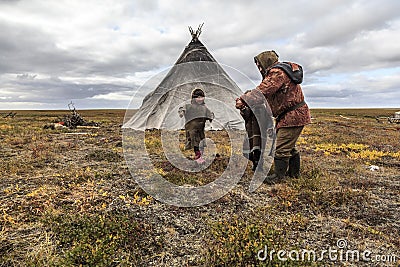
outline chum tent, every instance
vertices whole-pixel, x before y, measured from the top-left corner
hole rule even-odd
[[[159,84],[153,87],[155,89],[146,95],[143,100],[141,107],[131,116],[126,116],[124,122],[123,128],[128,128],[136,130],[157,129],[161,129],[176,130],[184,128],[184,118],[180,118],[178,114],[178,108],[190,102],[193,89],[198,88],[202,89],[205,93],[206,97],[205,102],[208,108],[215,114],[215,118],[211,124],[207,122],[206,129],[208,130],[233,129],[244,130],[244,122],[239,112],[235,107],[235,99],[243,93],[235,82],[231,79],[224,69],[220,66],[198,38],[201,32],[201,24],[195,33],[191,27],[189,27],[192,38],[174,65],[163,78]]]

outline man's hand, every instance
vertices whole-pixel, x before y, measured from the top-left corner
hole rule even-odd
[[[245,105],[241,98],[236,98],[236,102],[235,107],[238,109],[243,109],[241,108],[245,107]]]
[[[183,107],[180,107],[178,110],[179,117],[182,118],[184,116],[185,112],[185,111]]]

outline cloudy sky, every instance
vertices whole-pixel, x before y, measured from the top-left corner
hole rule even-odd
[[[65,109],[70,101],[74,102],[78,109],[91,108],[126,108],[139,87],[154,75],[170,67],[177,59],[191,38],[187,26],[195,28],[201,23],[205,22],[200,39],[219,63],[242,72],[255,84],[260,83],[260,76],[253,62],[253,57],[261,51],[273,49],[277,51],[282,61],[293,61],[302,65],[305,71],[303,87],[306,99],[311,108],[329,107],[400,107],[400,0],[365,1],[339,0],[311,1],[307,0],[289,1],[248,1],[137,0],[66,0],[62,1],[30,0],[0,0],[0,109]],[[243,92],[254,84],[237,81]]]

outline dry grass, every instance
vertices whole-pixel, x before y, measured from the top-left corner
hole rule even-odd
[[[395,110],[376,109],[370,110],[312,110],[313,123],[306,127],[299,141],[299,147],[302,152],[302,177],[297,179],[288,179],[274,185],[263,185],[253,194],[247,190],[251,178],[250,165],[237,187],[217,201],[202,207],[180,208],[166,205],[155,200],[140,189],[131,176],[123,158],[120,127],[125,113],[121,110],[105,110],[79,111],[85,119],[102,123],[100,129],[44,130],[42,126],[64,115],[66,111],[19,111],[15,118],[0,118],[0,266],[230,266],[303,266],[309,266],[311,262],[258,261],[256,253],[266,245],[272,249],[312,249],[319,251],[335,245],[338,239],[346,239],[352,249],[371,250],[373,254],[396,255],[400,260],[400,196],[400,126],[377,122],[374,117],[392,115]],[[178,170],[168,162],[163,154],[158,132],[148,132],[146,145],[151,154],[158,172],[174,183],[200,185],[210,182],[221,174],[229,159],[230,152],[225,132],[206,133],[215,142],[220,157],[207,169],[197,175]],[[345,266],[370,266],[374,264],[363,262],[325,262],[320,265]],[[377,165],[380,170],[370,171],[370,165]],[[398,261],[387,266],[398,266]],[[188,158],[192,156],[190,152],[185,152]]]

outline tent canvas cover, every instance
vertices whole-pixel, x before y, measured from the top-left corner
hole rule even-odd
[[[154,90],[144,97],[141,107],[133,116],[126,116],[123,128],[128,128],[136,130],[157,129],[163,129],[176,130],[184,128],[184,118],[180,118],[178,114],[178,108],[190,102],[193,89],[200,88],[205,92],[206,97],[205,102],[208,108],[215,114],[215,118],[211,124],[207,122],[206,129],[208,130],[233,129],[244,130],[244,122],[238,110],[234,108],[236,98],[243,93],[237,85],[217,62],[198,38],[201,32],[201,24],[195,33],[190,26],[189,28],[192,38],[174,65]]]

